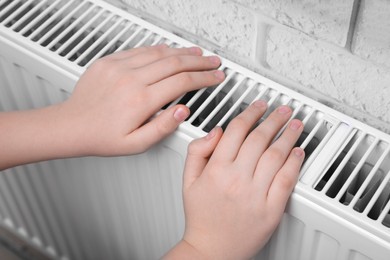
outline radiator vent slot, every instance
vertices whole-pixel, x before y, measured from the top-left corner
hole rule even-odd
[[[12,1],[8,0],[1,4],[0,19],[1,24],[55,54],[80,67],[87,67],[95,60],[105,55],[128,48],[166,43],[174,47],[180,47],[184,46],[147,28],[139,23],[129,20],[106,9],[92,1],[74,0],[69,1],[51,0],[20,0]],[[191,114],[187,121],[193,126],[207,133],[217,125],[225,128],[229,122],[255,100],[262,99],[268,102],[269,108],[267,112],[259,122],[263,121],[274,109],[281,105],[288,105],[294,110],[291,119],[297,118],[303,121],[305,125],[304,131],[296,145],[305,149],[306,155],[305,161],[306,167],[314,160],[323,147],[331,137],[340,121],[332,119],[328,120],[324,113],[303,102],[250,77],[244,75],[231,68],[223,62],[219,69],[225,71],[226,77],[224,82],[216,86],[188,93],[164,107],[172,106],[176,104],[185,104],[190,108]],[[357,149],[352,157],[352,161],[348,160],[344,170],[334,169],[339,163],[343,163],[343,157],[352,144],[348,144],[314,189],[327,193],[325,194],[334,200],[335,191],[340,188],[348,176],[348,172],[357,163],[355,159],[360,155]],[[337,199],[344,204],[348,203],[354,191],[353,185],[357,185],[366,176],[360,172],[368,171],[374,166],[368,160],[356,174],[357,178],[343,194],[339,193]],[[353,199],[355,209],[360,212],[364,203],[360,202],[366,200],[364,196],[358,202]],[[374,181],[383,178],[384,170],[379,170],[377,175],[370,176]],[[375,205],[368,217],[377,218],[377,208],[382,206]],[[381,200],[388,201],[388,196],[378,194]],[[369,190],[362,195],[372,196],[372,191]],[[371,183],[369,187],[377,188],[378,183]],[[351,142],[363,134],[357,133]],[[334,170],[341,173],[332,175]],[[321,188],[326,185],[326,191]],[[335,180],[331,183],[328,179]]]
[[[103,56],[120,50],[147,45],[154,45],[160,43],[166,43],[172,45],[173,43],[159,35],[141,26],[115,14],[91,2],[79,0],[63,1],[46,0],[42,1],[32,0],[17,0],[15,1],[6,1],[1,5],[0,18],[0,23],[16,32],[74,63],[82,67],[90,65],[95,60]]]
[[[261,99],[267,101],[269,107],[267,111],[257,124],[261,123],[273,111],[278,107],[282,105],[287,105],[291,107],[293,111],[290,121],[295,118],[302,120],[305,125],[304,131],[296,145],[304,148],[306,155],[305,161],[309,159],[311,155],[329,132],[333,125],[331,122],[324,120],[324,114],[307,105],[306,104],[252,79],[244,76],[228,68],[223,67],[219,68],[224,71],[226,75],[225,81],[217,86],[188,93],[170,104],[170,107],[178,103],[184,104],[190,108],[191,115],[186,121],[208,133],[214,126],[220,126],[224,129],[231,120],[240,113],[251,103],[256,100]]]
[[[315,194],[315,198],[327,211],[330,203],[357,226],[374,226],[380,237],[388,238],[384,233],[390,229],[390,138],[384,134],[301,95],[223,58],[219,70],[225,71],[226,79],[219,85],[187,93],[168,104],[164,108],[183,103],[190,108],[191,114],[183,125],[183,131],[199,137],[217,126],[226,127],[229,122],[255,100],[260,99],[265,100],[269,107],[266,114],[259,120],[259,124],[274,110],[281,105],[289,105],[293,111],[290,121],[295,118],[302,120],[305,126],[303,133],[295,145],[305,149],[306,156],[298,186],[302,194]],[[100,0],[1,0],[0,5],[0,36],[6,35],[15,40],[15,45],[19,45],[39,54],[68,73],[76,78],[95,60],[108,54],[130,48],[165,43],[172,47],[181,47],[193,45],[185,40],[131,15],[121,11]],[[55,254],[67,251],[66,245],[59,241],[62,249],[48,238],[44,238],[26,223],[26,227],[16,221],[12,228],[24,230],[39,241],[39,245],[44,244],[49,248],[57,248]],[[16,98],[11,87],[2,91],[8,96],[15,97],[7,103],[16,103],[18,108],[22,108],[24,100]],[[33,89],[22,94],[33,106],[32,96],[41,94]],[[19,214],[19,209],[13,206],[11,197],[5,199],[13,210],[23,218],[27,214]],[[12,71],[19,72],[25,69],[11,62]],[[79,241],[69,240],[72,248],[78,248]],[[0,68],[8,61],[0,55]],[[20,77],[19,81],[30,83],[29,78]],[[57,98],[61,100],[67,97],[61,92]],[[59,220],[51,217],[54,227]],[[4,75],[11,74],[9,69],[4,69]],[[4,77],[3,81],[11,81],[10,77]],[[47,83],[45,88],[52,88]],[[211,53],[205,50],[206,56]]]
[[[389,203],[390,195],[390,148],[389,144],[361,131],[356,131],[350,140],[339,154],[324,176],[314,188],[327,196],[352,209],[367,216],[371,219],[379,221],[385,226],[390,227]]]
[[[175,47],[182,47],[182,45],[153,32],[137,23],[114,14],[91,1],[73,0],[69,1],[47,0],[42,1],[32,0],[20,0],[16,1],[7,1],[1,5],[0,21],[3,25],[56,54],[81,67],[87,67],[95,60],[105,55],[128,48],[165,43]],[[218,68],[226,73],[226,80],[220,85],[198,91],[190,92],[166,106],[172,106],[178,103],[187,105],[190,109],[192,115],[186,120],[192,125],[207,133],[217,125],[225,128],[229,122],[255,100],[262,99],[268,102],[269,108],[267,112],[259,122],[263,121],[275,108],[281,105],[289,105],[294,110],[292,118],[298,118],[306,122],[305,131],[297,145],[305,148],[307,160],[322,140],[331,124],[322,119],[323,113],[318,111],[307,105],[256,80],[245,76],[223,64]]]

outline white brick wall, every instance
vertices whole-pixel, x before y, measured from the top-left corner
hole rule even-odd
[[[141,0],[106,0],[145,18],[162,27],[179,34],[185,38],[269,77],[356,118],[390,133],[390,69],[390,0],[308,0],[298,1],[276,0]]]
[[[232,3],[221,0],[204,1],[204,0],[199,1],[193,0],[189,1],[175,0],[122,0],[129,6],[160,19],[166,23],[171,24],[200,38],[211,42],[223,47],[224,49],[234,51],[239,55],[247,57],[251,55],[251,45],[254,40],[256,25],[254,22],[254,15]]]
[[[345,0],[339,1],[335,0],[331,1],[313,0],[294,1],[278,0],[231,0],[234,2],[250,8],[260,15],[268,16],[289,27],[295,28],[307,34],[339,45],[344,46],[346,42],[349,26],[349,22],[352,12],[353,0]]]
[[[371,64],[354,56],[347,52],[336,51],[321,45],[321,43],[313,40],[300,32],[288,32],[279,27],[275,27],[270,30],[267,39],[267,62],[273,70],[300,83],[308,88],[314,88],[349,106],[354,107],[360,110],[375,116],[383,121],[390,122],[390,104],[389,100],[390,96],[390,88],[386,86],[390,83],[390,74],[388,70]]]
[[[379,66],[383,65],[390,68],[390,2],[387,0],[362,0],[358,17],[352,48],[353,53],[378,64]]]

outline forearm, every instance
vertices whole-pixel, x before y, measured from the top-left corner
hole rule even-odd
[[[205,87],[216,85],[224,80],[224,73],[217,69],[220,64],[219,58],[202,56],[201,48],[169,48],[166,44],[149,47],[143,47],[119,52],[103,57],[90,66],[81,77],[75,87],[71,97],[63,103],[45,108],[31,111],[4,113],[0,113],[0,169],[8,168],[16,165],[39,161],[59,158],[94,155],[99,156],[115,156],[141,153],[173,132],[177,127],[190,113],[188,108],[180,104],[173,106],[151,119],[154,114],[164,105],[188,92]]]
[[[0,170],[18,165],[45,160],[68,157],[79,156],[81,152],[77,147],[77,140],[71,137],[71,124],[67,125],[65,116],[61,113],[62,105],[55,105],[35,110],[0,113]]]

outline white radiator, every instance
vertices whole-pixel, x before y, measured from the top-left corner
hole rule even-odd
[[[266,247],[258,254],[257,259],[344,260],[390,259],[390,136],[344,115],[223,58],[220,69],[227,73],[226,80],[218,86],[189,93],[170,104],[182,103],[190,107],[192,114],[171,137],[156,147],[141,155],[113,158],[86,158],[58,160],[17,167],[0,173],[0,218],[1,226],[51,257],[57,259],[157,259],[181,238],[184,227],[184,219],[181,195],[181,179],[187,144],[193,139],[202,136],[216,125],[224,126],[250,103],[259,98],[267,100],[271,110],[284,103],[293,108],[293,118],[300,118],[305,124],[305,130],[297,145],[304,148],[307,156],[298,182],[279,227]],[[163,43],[176,47],[193,45],[187,41],[99,0],[0,0],[0,110],[6,111],[44,106],[64,100],[69,96],[78,78],[89,64],[103,55],[126,48]]]

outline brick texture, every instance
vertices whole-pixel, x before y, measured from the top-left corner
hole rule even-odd
[[[337,44],[341,46],[345,46],[347,38],[350,20],[353,7],[353,0],[332,1],[314,0],[293,1],[289,0],[233,0],[234,2],[242,5],[261,13],[263,15],[268,16],[287,26],[292,27],[312,36]]]
[[[294,33],[278,28],[274,28],[270,30],[267,40],[267,62],[272,69],[286,77],[294,80],[309,88],[313,88],[347,105],[376,117],[383,121],[390,122],[390,103],[387,101],[390,96],[390,88],[388,87],[390,80],[390,71],[384,68],[375,66],[358,58],[347,52],[334,51],[327,48],[322,45],[317,41],[301,33]]]
[[[352,47],[352,51],[356,54],[375,63],[381,64],[390,67],[390,1],[386,0],[378,0],[372,1],[362,0],[356,26]]]
[[[319,92],[331,98],[326,101],[328,105],[390,133],[390,58],[390,0],[345,0],[341,1],[331,0],[212,0],[105,0],[112,3],[124,3],[125,9],[146,15],[150,18],[156,18],[156,24],[172,31],[178,31],[206,48],[214,47],[225,57],[256,71],[271,75],[274,80],[282,82],[289,82],[305,94],[315,98],[316,92],[320,100],[323,96]]]
[[[249,57],[251,53],[252,44],[254,40],[255,30],[256,26],[254,21],[253,16],[233,3],[221,0],[190,0],[186,1],[176,0],[123,0],[128,6],[152,15],[166,22],[191,33],[197,35],[197,37],[205,39],[212,42],[223,49],[236,53],[237,55]]]

